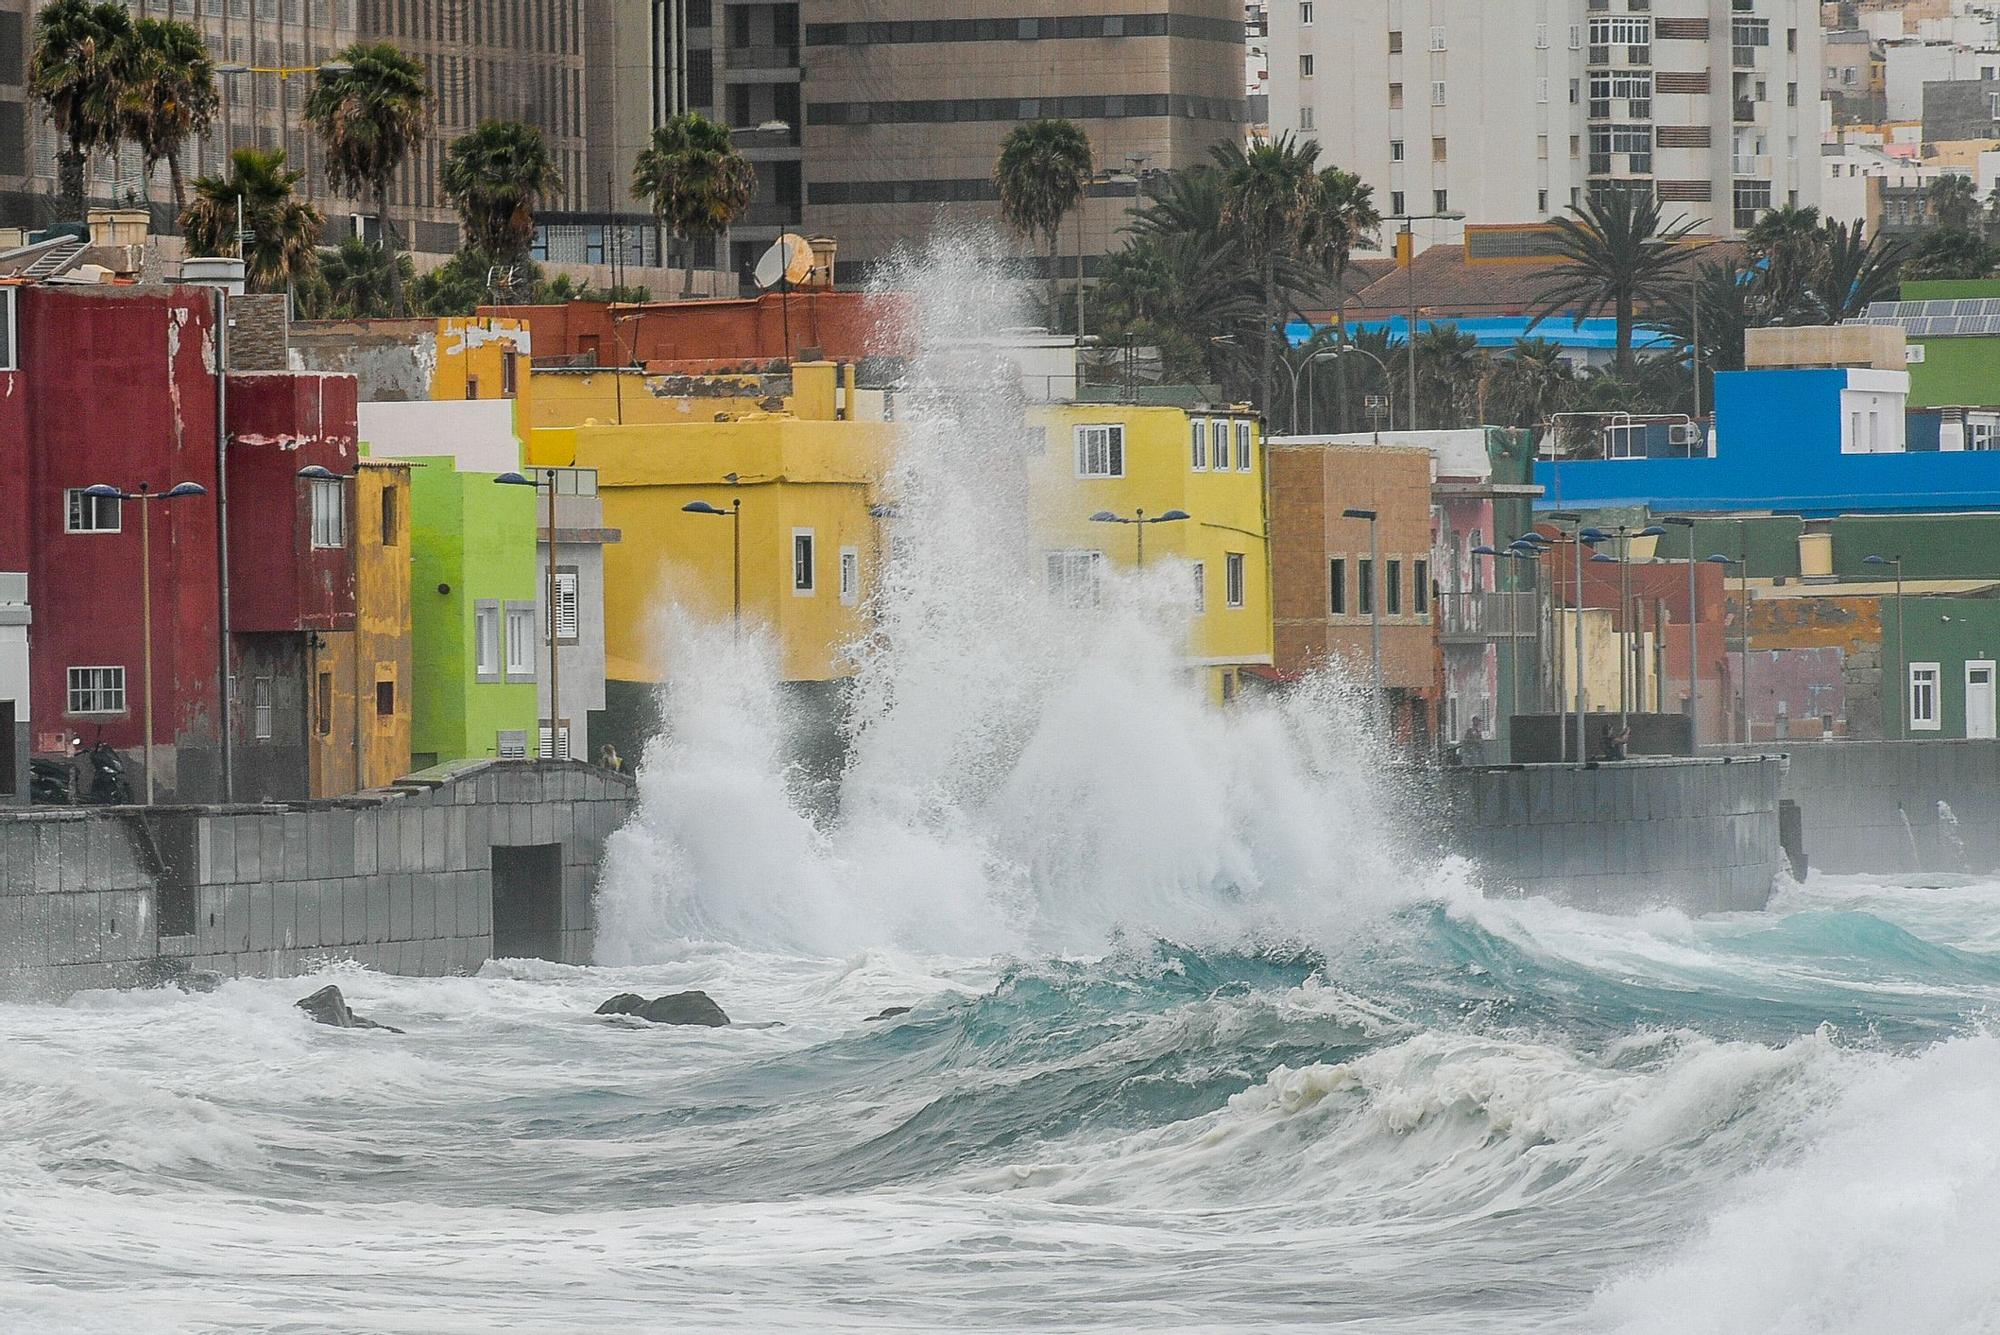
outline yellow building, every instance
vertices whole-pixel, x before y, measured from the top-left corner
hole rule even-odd
[[[1619,633],[1613,608],[1586,608],[1582,612],[1583,668],[1582,684],[1586,714],[1617,714],[1623,700],[1632,712],[1654,712],[1660,708],[1655,637],[1650,629],[1637,629],[1628,637]],[[1578,612],[1560,607],[1556,614],[1560,681],[1565,682],[1563,707],[1566,712],[1576,708],[1577,672],[1576,644]],[[1595,747],[1595,725],[1590,725],[1586,733]]]
[[[330,797],[387,785],[409,772],[411,762],[413,653],[409,525],[411,465],[363,459],[355,470],[353,527],[356,615],[355,630],[319,633],[313,650],[310,767],[311,796]]]
[[[1264,448],[1259,423],[1246,407],[1198,409],[1124,403],[1058,403],[1030,407],[1029,424],[1041,430],[1044,448],[1030,456],[1030,486],[1034,512],[1040,519],[1050,580],[1056,584],[1087,576],[1099,563],[1134,566],[1142,548],[1147,565],[1171,560],[1189,566],[1192,615],[1187,661],[1209,672],[1213,691],[1220,700],[1234,696],[1243,669],[1273,664],[1273,635]],[[1112,523],[1091,519],[1102,512],[1130,521],[1153,520],[1176,510],[1187,513],[1185,521]]]
[[[532,433],[528,447],[531,465],[594,468],[606,526],[622,531],[622,542],[605,550],[606,709],[615,718],[645,711],[663,670],[658,618],[663,607],[676,602],[720,624],[731,620],[739,597],[743,622],[768,628],[776,641],[784,681],[823,684],[852,674],[843,650],[866,630],[861,609],[880,559],[877,485],[893,449],[897,428],[879,420],[849,420],[840,407],[839,368],[830,363],[800,363],[793,368],[795,390],[785,411],[701,416],[678,423],[615,423],[543,428]],[[687,504],[705,502],[721,514],[689,513]]]

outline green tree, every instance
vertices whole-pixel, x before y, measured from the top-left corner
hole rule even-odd
[[[1530,328],[1556,315],[1570,314],[1575,326],[1608,308],[1614,316],[1616,344],[1615,368],[1619,379],[1629,381],[1634,374],[1633,333],[1639,308],[1668,303],[1682,281],[1684,257],[1676,244],[1692,231],[1695,223],[1685,219],[1663,226],[1657,201],[1648,193],[1612,191],[1570,207],[1571,216],[1551,220],[1557,234],[1557,252],[1564,257],[1536,298],[1536,308]]]
[[[1833,324],[1860,318],[1871,303],[1896,299],[1907,251],[1900,242],[1866,237],[1863,223],[1858,219],[1851,224],[1829,221],[1822,225],[1823,238],[1813,284],[1822,323]]]
[[[390,43],[354,43],[339,53],[336,61],[347,69],[317,73],[304,105],[305,117],[324,143],[326,172],[335,185],[358,197],[373,195],[384,250],[396,248],[389,210],[389,190],[396,172],[421,140],[431,117],[432,98],[423,64]],[[398,266],[387,267],[392,281],[398,281]]]
[[[175,208],[179,212],[187,203],[180,155],[189,139],[208,130],[220,105],[213,68],[202,36],[192,25],[182,21],[141,18],[132,26],[126,81],[120,107],[123,136],[140,146],[148,179],[161,161],[167,163]]]
[[[1003,139],[994,172],[1003,219],[1024,235],[1045,237],[1048,250],[1047,295],[1050,330],[1060,327],[1058,242],[1061,223],[1081,202],[1094,170],[1090,144],[1082,129],[1070,120],[1044,118],[1015,126]]]
[[[1479,409],[1489,365],[1473,335],[1463,333],[1454,325],[1433,323],[1418,334],[1415,341],[1418,399],[1427,406],[1426,426],[1436,429],[1454,429],[1472,425]]]
[[[1303,229],[1304,252],[1309,261],[1324,276],[1333,299],[1337,343],[1346,343],[1347,274],[1356,248],[1375,248],[1382,219],[1373,201],[1372,188],[1353,173],[1331,166],[1317,173]],[[1342,428],[1352,429],[1347,417],[1349,377],[1348,358],[1339,358],[1336,367]]]
[[[1554,413],[1563,410],[1575,388],[1578,376],[1558,343],[1539,339],[1517,339],[1510,356],[1495,363],[1488,384],[1484,422],[1526,429],[1548,422]]]
[[[1980,210],[1976,186],[1970,177],[1955,172],[1935,178],[1925,190],[1926,201],[1938,228],[1949,231],[1972,231],[1979,218]]]
[[[232,152],[230,176],[201,176],[194,183],[194,199],[182,213],[181,222],[189,254],[201,256],[239,254],[236,234],[240,203],[244,229],[252,235],[242,250],[248,285],[261,292],[283,291],[311,275],[317,268],[317,248],[323,217],[315,207],[299,199],[294,191],[303,173],[286,169],[284,151],[241,148]]]
[[[1793,311],[1812,306],[1811,282],[1824,257],[1825,239],[1818,208],[1787,205],[1765,211],[1742,236],[1752,253],[1765,261],[1766,272],[1760,286],[1764,297],[1776,310]]]
[[[1299,254],[1306,220],[1317,184],[1317,143],[1283,134],[1273,141],[1253,140],[1247,149],[1231,141],[1210,150],[1221,175],[1224,223],[1237,234],[1257,289],[1262,320],[1258,335],[1258,402],[1267,414],[1272,410],[1274,362],[1282,335],[1279,325],[1284,293],[1279,269],[1285,258]]]
[[[414,280],[414,266],[409,256],[370,245],[359,237],[344,237],[337,247],[319,251],[316,301],[309,306],[316,318],[359,319],[392,316],[401,312],[403,290]]]
[[[2000,262],[2000,253],[1976,232],[1963,229],[1939,228],[1924,234],[1905,267],[1905,277],[1917,279],[1975,279],[1989,277]]]
[[[113,3],[91,3],[87,0],[51,0],[36,16],[28,80],[30,92],[43,103],[45,116],[65,142],[59,154],[59,188],[72,217],[80,221],[86,216],[86,165],[90,152],[116,150],[124,125],[121,107],[129,80],[132,22],[124,6]]]
[[[693,241],[718,236],[748,211],[756,190],[756,170],[734,146],[728,128],[700,114],[689,112],[675,115],[654,130],[650,142],[636,157],[630,187],[633,198],[650,205],[657,226],[668,229],[679,244],[684,268],[683,297],[692,296],[695,265]]]
[[[516,265],[524,260],[534,234],[534,208],[563,187],[552,156],[540,130],[524,122],[487,120],[449,145],[441,176],[442,191],[461,217],[465,246]]]

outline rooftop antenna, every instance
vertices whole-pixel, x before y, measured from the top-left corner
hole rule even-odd
[[[788,369],[793,355],[789,327],[789,293],[791,288],[811,276],[814,266],[813,250],[809,242],[796,234],[784,233],[766,251],[753,270],[753,280],[760,289],[767,291],[775,287],[780,291],[786,362]]]

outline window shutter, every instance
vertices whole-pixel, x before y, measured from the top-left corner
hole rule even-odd
[[[580,638],[578,574],[574,571],[558,571],[556,579],[556,631],[559,639],[572,640]]]

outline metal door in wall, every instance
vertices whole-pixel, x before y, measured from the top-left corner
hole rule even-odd
[[[1965,668],[1965,737],[1973,739],[1991,739],[1996,737],[1996,707],[1995,662],[1991,660],[1967,661]]]

